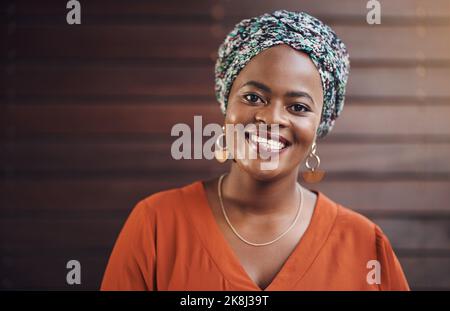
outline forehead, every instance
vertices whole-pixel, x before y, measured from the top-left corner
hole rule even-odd
[[[275,90],[298,89],[303,87],[313,91],[321,91],[322,86],[319,72],[310,58],[306,53],[294,49],[287,45],[283,44],[271,47],[265,50],[254,57],[250,61],[240,72],[235,81],[238,87],[249,80],[257,80],[269,86]]]

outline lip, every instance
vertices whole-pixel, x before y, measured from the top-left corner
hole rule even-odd
[[[291,142],[284,137],[280,135],[277,135],[273,133],[260,131],[246,131],[245,134],[245,139],[246,141],[253,149],[259,153],[268,154],[268,155],[273,154],[280,154],[282,153],[289,148],[292,144]],[[262,144],[256,143],[252,140],[250,138],[251,135],[255,135],[283,143],[286,146],[279,150],[275,149],[266,149]]]
[[[288,147],[293,144],[287,139],[284,136],[275,134],[271,132],[263,131],[246,131],[245,134],[252,134],[269,139],[271,139],[275,141],[278,141],[282,143],[287,147]]]
[[[279,135],[269,132],[263,132],[261,131],[256,135],[261,136],[262,133],[262,137],[266,137],[275,141],[278,141],[282,143],[286,146],[285,148],[289,147],[292,143],[287,139],[281,135]]]

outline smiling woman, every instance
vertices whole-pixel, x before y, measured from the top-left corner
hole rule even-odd
[[[323,94],[319,72],[307,55],[284,44],[275,46],[265,50],[253,58],[240,72],[233,83],[228,99],[228,103],[225,120],[225,124],[248,124],[267,125],[270,133],[270,126],[277,125],[281,136],[290,143],[281,155],[277,167],[272,170],[261,170],[261,159],[240,161],[239,169],[260,180],[279,180],[284,174],[285,178],[290,174],[291,188],[298,175],[298,169],[309,153],[311,145],[315,139],[321,116],[323,101]],[[236,141],[236,145],[241,145]]]
[[[227,147],[215,154],[219,162],[233,158],[229,173],[207,180],[199,180],[185,186],[156,193],[140,201],[130,215],[117,240],[106,269],[101,288],[106,290],[409,290],[408,285],[400,265],[387,238],[376,224],[335,202],[319,191],[305,188],[297,181],[301,165],[305,162],[314,177],[317,172],[308,161],[313,157],[320,164],[316,151],[316,140],[329,133],[343,108],[345,89],[349,72],[349,56],[344,44],[329,27],[308,14],[283,10],[240,21],[220,45],[216,67],[216,95],[224,116],[224,125],[244,126],[245,140],[228,131],[224,134]],[[252,149],[259,155],[268,152],[277,156],[277,165],[268,169],[261,169],[267,160],[262,157],[238,156],[242,150]]]

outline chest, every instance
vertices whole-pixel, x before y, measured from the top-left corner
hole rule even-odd
[[[230,249],[231,249],[238,264],[246,274],[259,288],[264,289],[271,284],[283,268],[300,242],[310,222],[315,204],[315,199],[309,201],[309,196],[305,194],[305,205],[299,220],[292,230],[281,239],[271,245],[265,246],[252,246],[245,243],[238,238],[226,222],[223,216],[218,201],[214,196],[214,194],[211,190],[208,194],[209,198],[210,206],[217,224]],[[251,230],[244,232],[239,230],[237,231],[249,241],[255,242],[270,241],[286,230],[287,224],[280,224],[273,234],[268,234],[262,230],[252,226]],[[234,222],[235,229],[239,229],[239,222]]]
[[[223,224],[220,225],[224,236],[238,261],[247,275],[259,288],[264,289],[271,284],[283,267],[298,244],[301,237],[297,227],[296,227],[280,240],[270,245],[257,247],[246,244],[237,238],[233,232]],[[253,236],[247,239],[251,241],[257,240],[258,233],[256,231]]]

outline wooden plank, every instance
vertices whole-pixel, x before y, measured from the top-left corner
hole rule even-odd
[[[448,252],[450,251],[450,237],[448,233],[450,226],[450,219],[418,219],[398,219],[379,217],[371,217],[372,221],[379,225],[391,242],[393,248],[398,249],[444,250]]]
[[[450,290],[450,280],[448,276],[450,275],[450,258],[416,258],[400,257],[399,259],[405,274],[412,290]]]
[[[112,219],[93,218],[51,219],[42,219],[35,217],[34,219],[6,218],[0,219],[2,237],[0,245],[2,252],[20,252],[21,248],[40,249],[75,249],[104,247],[111,248],[128,214]],[[373,221],[381,227],[391,242],[392,246],[396,249],[425,250],[438,250],[450,252],[450,237],[448,233],[450,218],[410,219],[379,218],[371,217]]]
[[[41,29],[56,30],[48,25],[64,24],[65,6],[55,1],[43,0],[38,3],[20,1],[8,8],[7,19],[17,21],[16,35],[0,42],[0,53],[12,60],[19,58],[17,64],[7,64],[6,75],[0,76],[0,83],[7,86],[10,105],[0,111],[4,137],[68,137],[130,135],[168,136],[170,126],[181,120],[192,121],[193,114],[200,110],[209,122],[222,122],[216,103],[203,102],[199,104],[192,97],[213,97],[212,60],[225,29],[240,19],[275,9],[274,2],[221,1],[221,6],[209,1],[197,1],[188,7],[179,1],[123,2],[111,0],[106,7],[101,1],[93,0],[83,6],[83,22],[93,33],[65,30],[49,34],[36,51]],[[6,145],[4,177],[0,183],[1,213],[0,230],[3,237],[12,237],[12,242],[1,238],[1,287],[23,289],[71,289],[64,285],[64,262],[71,254],[79,255],[87,270],[83,289],[97,289],[114,238],[127,214],[138,199],[157,191],[220,173],[225,168],[205,161],[190,163],[164,161],[168,145],[123,144],[109,143],[99,145],[80,143],[74,145],[45,143],[41,146],[14,143]],[[349,46],[353,61],[348,97],[379,98],[377,105],[347,105],[334,130],[334,134],[369,138],[376,135],[445,137],[449,135],[447,100],[449,96],[448,79],[449,44],[444,39],[448,32],[450,5],[446,0],[391,1],[382,3],[383,25],[376,27],[365,26],[366,2],[348,0],[332,3],[323,1],[288,2],[281,0],[276,7],[301,8],[331,23]],[[448,254],[449,179],[433,180],[435,174],[448,173],[448,144],[431,144],[421,141],[416,144],[365,143],[358,147],[353,143],[319,145],[323,166],[332,178],[316,186],[336,201],[366,213],[382,226],[401,255],[401,260],[413,289],[450,288],[448,279],[450,263],[447,257],[411,256],[407,252],[426,253],[441,250]],[[141,97],[145,100],[155,96],[184,98],[174,106],[159,109],[170,102],[160,103],[156,110],[146,105],[129,105],[127,99]],[[63,98],[100,97],[104,96],[124,101],[118,105],[84,101],[67,106],[51,103]],[[400,98],[408,97],[416,105],[393,106],[386,98]],[[36,98],[30,106],[17,107],[13,96]],[[21,24],[47,25],[20,33]],[[65,39],[79,43],[64,54]],[[404,173],[418,173],[430,180],[423,181]],[[160,60],[177,60],[169,70]],[[99,249],[98,256],[92,259],[91,249]],[[186,49],[175,49],[179,41]],[[153,46],[144,43],[142,38],[149,39]],[[179,25],[167,27],[169,21]],[[179,108],[184,104],[190,105],[188,109]],[[32,61],[20,61],[25,56]],[[436,99],[445,105],[435,105]],[[220,21],[209,29],[214,20]],[[39,101],[46,104],[32,106]],[[193,65],[182,65],[187,60]]]
[[[109,256],[109,251],[104,250],[98,257],[94,257],[86,251],[82,252],[73,250],[72,252],[67,251],[65,256],[58,253],[43,252],[25,256],[12,255],[14,256],[3,255],[0,263],[1,277],[1,281],[0,288],[4,290],[99,290],[103,275]],[[66,267],[67,262],[73,259],[78,260],[81,265],[81,284],[68,285],[66,281],[66,276],[69,270]]]
[[[20,252],[24,247],[34,251],[45,250],[63,250],[88,248],[97,248],[100,246],[106,248],[111,248],[114,244],[116,238],[127,216],[114,219],[107,219],[105,215],[105,219],[94,219],[90,218],[82,219],[78,218],[52,219],[24,219],[4,218],[0,219],[1,226],[0,230],[1,234],[0,245],[1,252],[10,253]]]
[[[235,19],[254,16],[282,8],[287,10],[300,11],[304,11],[328,20],[334,17],[358,17],[362,23],[366,23],[366,15],[368,11],[366,7],[367,1],[352,0],[330,1],[325,0],[307,1],[308,0],[298,1],[281,0],[275,1],[261,1],[256,6],[253,0],[223,0],[223,5],[225,13],[225,18],[234,17]],[[382,1],[382,16],[390,21],[395,18],[446,18],[450,17],[450,5],[448,1],[444,0],[431,1],[421,0],[401,0],[397,1]]]
[[[128,0],[125,5],[124,2],[119,0],[108,0],[107,2],[100,0],[91,0],[81,4],[83,16],[89,17],[94,16],[106,16],[119,18],[126,15],[164,16],[168,18],[173,18],[187,16],[191,16],[208,15],[215,1],[208,0],[196,0],[186,5],[185,1],[179,0],[154,0],[150,1],[132,0]],[[11,12],[10,15],[15,16],[44,16],[59,15],[65,17],[67,11],[66,4],[58,0],[41,0],[38,2],[23,0],[15,0],[13,1],[7,1],[7,5],[2,6],[2,12]]]
[[[61,106],[32,105],[26,106],[17,106],[9,107],[7,111],[5,106],[0,107],[2,118],[6,127],[12,126],[17,135],[28,133],[44,133],[59,132],[67,134],[84,131],[93,133],[97,132],[108,133],[116,132],[135,133],[156,133],[164,137],[170,137],[172,126],[178,123],[185,123],[194,128],[194,114],[202,116],[203,124],[214,123],[221,124],[223,117],[217,103],[212,103],[208,105],[196,103],[192,101],[187,101],[182,105],[173,106],[169,104],[155,105],[130,105],[126,104],[111,106],[99,105],[73,106],[69,105]]]
[[[450,93],[448,86],[448,80],[450,76],[450,68],[446,67],[433,67],[427,68],[419,66],[415,68],[411,67],[394,68],[380,67],[370,68],[353,68],[349,78],[347,90],[347,94],[351,96],[370,97],[400,97],[398,96],[411,97],[427,98],[431,97],[436,98],[449,97]]]
[[[24,179],[4,179],[0,182],[1,214],[13,216],[39,216],[64,215],[85,216],[103,214],[124,215],[140,200],[156,192],[186,185],[197,180],[207,180],[227,170],[219,166],[220,172],[194,172],[187,174],[149,174],[141,177],[119,174],[114,177],[97,175],[91,178],[68,175],[64,178],[45,178],[28,177]],[[398,181],[394,180],[380,181],[361,180],[357,181],[341,180],[329,181],[326,176],[324,181],[315,185],[306,183],[299,179],[304,187],[320,191],[334,201],[344,206],[369,215],[400,215],[413,217],[417,215],[449,215],[450,181]]]
[[[379,134],[384,135],[421,135],[425,134],[436,135],[445,135],[450,133],[450,123],[448,122],[450,115],[450,106],[440,106],[432,107],[429,105],[424,104],[417,106],[390,106],[386,105],[374,106],[364,106],[345,107],[342,114],[336,122],[333,132],[337,134],[352,133],[357,133],[361,135]]]
[[[152,15],[174,17],[189,15],[200,15],[209,13],[213,5],[217,5],[225,12],[224,17],[248,17],[282,8],[289,10],[302,10],[320,16],[360,16],[364,18],[367,12],[366,3],[358,0],[341,0],[337,2],[332,2],[325,0],[310,1],[306,0],[293,1],[285,0],[256,2],[249,0],[222,0],[218,1],[196,0],[186,6],[182,0],[172,0],[168,1],[160,0],[147,1],[129,0],[125,6],[121,0],[110,0],[106,6],[102,0],[91,0],[83,6],[86,15],[103,15],[118,17],[122,15]],[[398,0],[394,1],[382,1],[382,15],[388,18],[396,17],[409,18],[419,17],[440,18],[450,17],[450,6],[447,0],[436,0],[432,1],[420,0]],[[24,0],[15,0],[16,14],[27,15],[58,15],[66,12],[65,5],[61,5],[61,1],[53,0],[41,0],[38,4]]]
[[[106,105],[101,104],[81,105],[4,105],[0,106],[0,119],[5,129],[0,136],[6,138],[10,132],[17,137],[35,134],[63,133],[69,136],[78,135],[83,133],[98,134],[157,134],[164,138],[170,138],[171,129],[175,124],[182,123],[188,124],[193,130],[194,116],[202,116],[202,124],[212,123],[223,124],[223,117],[217,103],[213,102],[206,104],[199,101],[186,101],[179,105],[159,104],[146,105],[136,104]],[[364,135],[448,135],[450,131],[450,105],[433,106],[429,103],[415,106],[401,105],[391,105],[387,102],[380,102],[380,105],[349,105],[345,107],[334,128],[330,135],[336,134],[347,135],[353,134]]]
[[[218,47],[230,29],[211,24],[199,25],[188,23],[182,25],[169,23],[162,25],[101,25],[83,24],[74,28],[57,25],[18,25],[13,32],[2,37],[0,41],[0,55],[6,56],[14,50],[14,60],[25,58],[38,59],[98,59],[98,61],[132,59],[168,59],[192,61],[194,59],[203,59],[207,61],[215,61]],[[368,25],[331,25],[346,44],[353,62],[361,62],[370,63],[375,61],[406,62],[450,62],[450,41],[441,39],[450,34],[450,26],[446,25],[411,26],[398,26],[380,25],[375,27]]]
[[[103,64],[79,64],[63,68],[50,63],[46,65],[18,64],[11,69],[10,74],[2,75],[0,81],[10,90],[15,90],[16,95],[67,95],[71,96],[82,95],[127,95],[158,95],[163,96],[168,94],[173,95],[205,95],[212,96],[214,91],[214,71],[212,66],[185,65],[181,66],[163,66],[156,64],[134,64],[111,66]],[[0,95],[5,95],[4,89]]]
[[[161,143],[149,141],[135,144],[112,143],[108,144],[99,143],[51,144],[8,144],[1,148],[0,159],[4,163],[4,167],[16,168],[23,172],[41,173],[62,171],[67,173],[100,172],[111,172],[124,173],[137,171],[147,174],[162,172],[189,172],[214,170],[214,166],[218,167],[215,161],[204,159],[194,159],[194,147],[192,147],[191,159],[176,160],[171,155],[171,141]],[[178,138],[174,136],[173,141]]]
[[[178,95],[214,96],[214,65],[171,65],[138,63],[117,65],[94,63],[65,64],[49,62],[40,64],[34,63],[19,63],[8,67],[7,74],[0,76],[0,82],[7,86],[0,94],[6,96],[5,90],[14,91],[17,96],[93,96],[97,95],[122,96],[127,95],[132,96],[157,95],[161,96]],[[354,96],[376,98],[384,97],[433,98],[449,98],[448,78],[450,74],[450,67],[402,67],[390,68],[386,67],[364,68],[355,67],[351,71],[347,92],[347,96]]]
[[[108,219],[106,214],[88,217],[62,216],[46,218],[37,217],[29,218],[3,217],[0,221],[0,231],[1,235],[0,248],[2,252],[20,252],[22,248],[37,249],[69,249],[96,248],[100,247],[111,248],[129,212],[121,216],[116,216]],[[450,237],[447,232],[450,225],[450,217],[444,218],[417,218],[413,219],[403,218],[388,218],[387,217],[371,217],[372,221],[381,227],[391,242],[394,249],[407,250],[417,250],[440,251],[450,253]]]
[[[75,217],[94,215],[105,213],[109,215],[125,215],[136,205],[138,201],[156,192],[175,187],[181,186],[181,183],[189,183],[188,178],[179,174],[177,178],[171,177],[163,178],[159,177],[135,178],[124,177],[118,180],[108,177],[90,179],[82,179],[71,177],[66,179],[36,180],[29,178],[22,180],[1,180],[0,185],[1,209],[0,213],[4,216],[23,216],[32,215],[37,217],[48,215],[71,215]]]
[[[3,256],[1,263],[2,281],[0,288],[5,290],[18,289],[22,290],[27,289],[34,290],[39,289],[54,290],[58,289],[63,290],[97,290],[100,286],[103,275],[109,255],[109,251],[103,250],[100,255],[94,256],[86,252],[76,252],[70,253],[65,257],[58,254],[45,253],[41,254],[37,253],[30,256],[21,256],[15,255]],[[433,289],[450,290],[450,285],[448,277],[450,271],[450,258],[444,258],[428,257],[424,258],[406,257],[398,256],[410,286],[414,290],[422,290]],[[65,279],[67,271],[64,266],[71,258],[77,258],[81,265],[81,284],[71,286],[67,285]]]
[[[14,51],[14,59],[29,58],[33,59],[46,58],[54,58],[71,60],[76,59],[98,59],[99,61],[129,59],[186,59],[191,61],[195,59],[205,59],[212,62],[211,57],[215,59],[218,47],[223,39],[214,35],[214,27],[210,25],[194,25],[190,24],[182,25],[175,24],[161,25],[97,25],[83,24],[74,28],[57,25],[18,26],[10,36],[3,37],[0,43],[0,51],[4,56],[8,55],[8,51]]]
[[[390,144],[380,143],[350,143],[328,144],[324,143],[317,147],[317,154],[321,155],[321,162],[325,170],[329,172],[336,172],[355,171],[377,173],[414,172],[421,173],[441,173],[450,171],[450,145],[446,144],[435,144],[423,142],[421,143],[394,143]]]
[[[81,260],[83,271],[87,272],[89,283],[100,279],[110,251],[121,225],[118,221],[92,220],[19,220],[0,220],[2,236],[8,239],[1,242],[2,251],[1,270],[7,272],[3,274],[3,286],[10,288],[17,286],[33,287],[37,285],[33,281],[43,270],[48,272],[46,280],[42,280],[41,286],[66,286],[64,277],[66,272],[64,265],[70,259]],[[398,220],[375,219],[388,236],[394,248],[400,255],[402,249],[422,250],[425,255],[427,250],[441,249],[449,251],[449,238],[447,233],[450,220],[410,220],[406,219]],[[404,266],[405,272],[412,286],[423,287],[448,287],[448,279],[440,278],[437,275],[449,275],[444,271],[448,271],[450,262],[448,257],[433,258],[428,256],[416,258],[409,256],[399,256],[401,262]],[[86,263],[85,256],[90,253],[89,248],[99,249],[100,264]],[[26,249],[26,258],[33,259],[35,265],[24,262],[24,249]],[[46,283],[48,280],[55,283]],[[433,266],[428,261],[433,261]],[[417,269],[419,264],[422,269]]]
[[[375,61],[408,62],[419,62],[442,61],[448,62],[450,59],[450,40],[441,40],[450,34],[450,26],[446,25],[422,26],[389,26],[381,24],[374,27],[370,25],[353,26],[347,26],[333,25],[332,27],[347,46],[352,61],[371,63]]]
[[[191,147],[190,159],[175,160],[171,153],[172,143],[179,137],[169,137],[156,141],[146,140],[109,142],[105,141],[72,141],[68,139],[61,138],[52,142],[38,141],[26,142],[10,142],[2,144],[0,148],[0,160],[4,168],[18,170],[23,173],[43,174],[52,172],[79,173],[86,172],[90,173],[107,172],[123,173],[139,171],[148,174],[154,172],[183,171],[187,173],[199,170],[212,171],[218,166],[214,159],[208,160],[203,154],[202,159],[194,160],[194,152],[193,137]],[[317,153],[321,158],[322,169],[331,173],[340,173],[352,171],[383,174],[396,173],[450,173],[450,143],[430,143],[426,142],[410,143],[334,143],[324,142],[317,146]],[[203,137],[204,144],[211,137]]]
[[[367,181],[362,180],[359,182],[348,180],[329,182],[325,181],[315,185],[311,185],[303,183],[308,189],[317,189],[334,201],[348,208],[370,215],[396,215],[400,214],[404,216],[414,217],[416,215],[420,217],[429,213],[435,213],[447,215],[450,210],[449,200],[450,196],[448,189],[450,189],[450,181],[415,181],[409,180],[399,181],[389,178],[384,181]]]
[[[110,254],[109,250],[103,249],[97,256],[93,256],[87,252],[73,251],[68,251],[66,255],[47,253],[38,253],[26,256],[14,255],[6,255],[2,256],[1,264],[2,278],[1,289],[46,289],[77,290],[81,289],[86,290],[97,290],[100,286],[106,264]],[[450,290],[448,277],[450,270],[450,258],[428,257],[422,258],[398,256],[411,288],[415,290],[438,289]],[[66,261],[77,258],[81,265],[81,284],[70,286],[66,284],[65,278],[67,271],[65,268]]]

